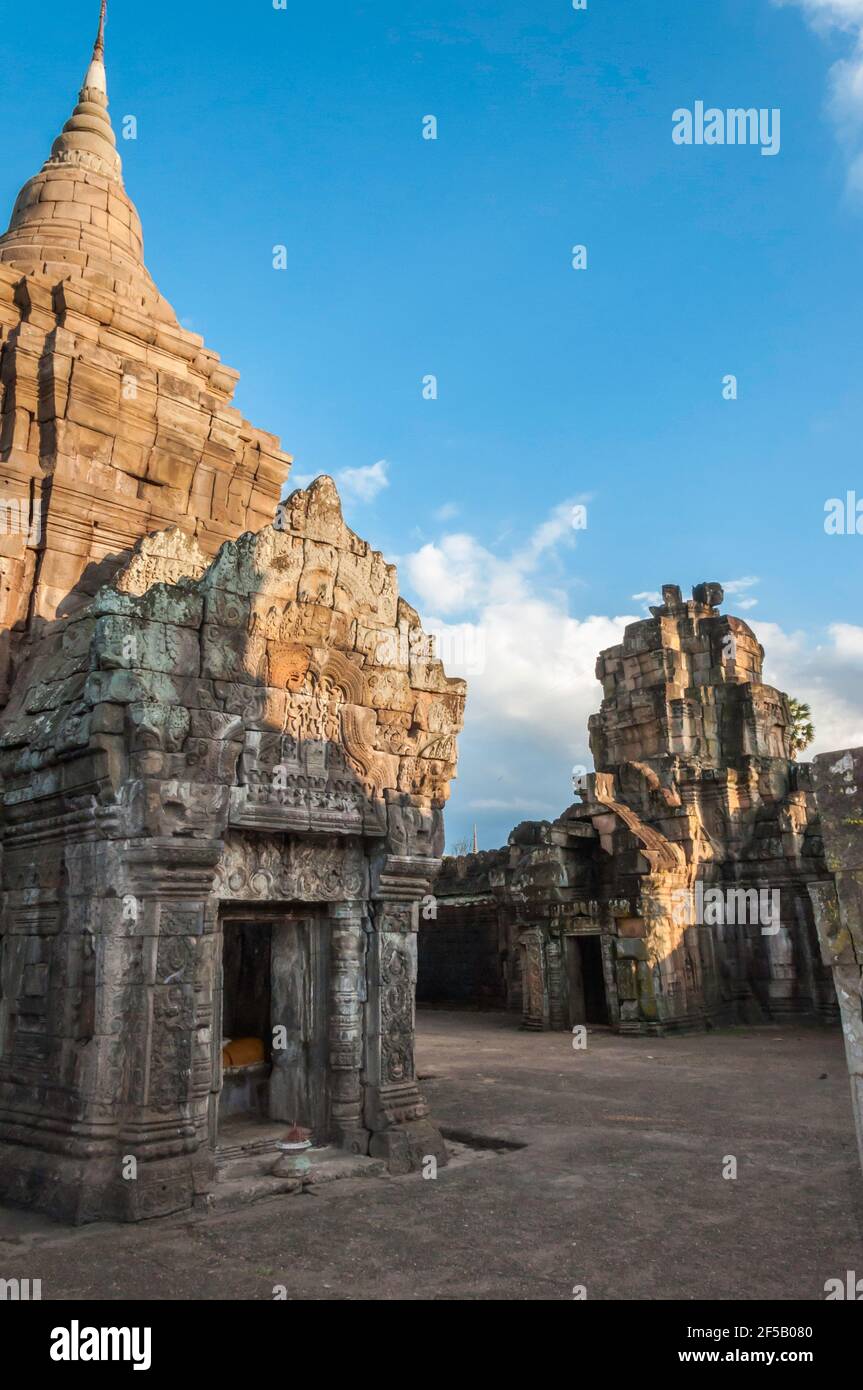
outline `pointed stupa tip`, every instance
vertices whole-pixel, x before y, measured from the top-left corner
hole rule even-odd
[[[108,114],[108,100],[105,64],[105,33],[107,0],[101,0],[99,23],[91,60],[79,96],[78,103],[52,148],[51,156],[45,167],[56,165],[78,165],[120,182],[122,165],[116,147],[116,140]]]
[[[92,57],[84,82],[82,93],[87,92],[97,93],[104,96],[107,106],[107,82],[105,68],[105,29],[107,6],[107,0],[101,0],[99,24]]]

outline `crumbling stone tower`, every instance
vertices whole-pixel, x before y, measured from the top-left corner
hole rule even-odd
[[[584,778],[579,800],[556,821],[516,826],[505,850],[446,862],[437,884],[439,919],[422,930],[422,959],[431,977],[445,978],[437,940],[452,954],[451,934],[462,929],[481,939],[484,989],[503,993],[531,1029],[606,1021],[628,1033],[649,1033],[736,1020],[753,1021],[806,1013],[835,1018],[835,995],[818,948],[808,887],[824,875],[823,854],[808,767],[791,759],[788,697],[762,682],[763,650],[745,621],[721,614],[722,588],[711,583],[698,585],[686,602],[677,586],[667,585],[650,618],[627,626],[622,643],[601,653],[596,666],[604,698],[589,727],[596,771]],[[714,889],[724,904],[720,913],[706,895]],[[485,964],[494,952],[500,963],[497,971]]]
[[[225,1127],[251,1123],[256,1158],[277,1157],[272,1132],[257,1138],[259,1120],[310,1128],[315,1141],[407,1171],[428,1155],[447,1158],[417,1085],[413,1054],[417,908],[437,871],[466,690],[446,676],[414,611],[399,597],[396,570],[346,525],[333,481],[325,476],[276,507],[291,463],[274,437],[249,425],[230,403],[237,377],[197,336],[182,329],[143,265],[140,221],[126,194],[107,108],[103,4],[97,40],[78,103],[42,170],[23,187],[0,247],[0,486],[4,500],[0,784],[0,1197],[74,1219],[138,1219],[211,1202],[226,1158]]]
[[[652,950],[661,964],[662,995],[690,999],[699,1011],[698,995],[706,995],[713,1010],[730,1005],[739,1017],[779,1016],[812,1010],[833,1016],[836,1003],[819,954],[806,885],[818,876],[823,856],[808,767],[791,758],[788,697],[762,682],[763,649],[744,620],[718,612],[724,596],[719,584],[703,583],[684,601],[678,586],[664,585],[661,605],[651,609],[651,618],[627,627],[622,644],[601,653],[596,667],[605,698],[588,725],[596,769],[586,802],[623,807],[664,840],[679,865],[640,887],[643,904],[652,903]],[[698,921],[703,912],[686,907],[686,893],[700,883],[700,903],[707,888],[777,893],[778,920],[765,922]],[[604,823],[613,850],[632,832]],[[617,873],[618,886],[634,889],[634,882]]]

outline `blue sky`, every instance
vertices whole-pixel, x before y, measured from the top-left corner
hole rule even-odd
[[[448,823],[451,843],[477,823],[483,847],[498,845],[520,818],[557,815],[568,802],[572,764],[588,762],[586,720],[601,698],[593,661],[664,582],[732,581],[728,607],[752,623],[768,650],[768,678],[813,702],[819,750],[863,740],[862,538],[824,534],[824,501],[863,488],[861,286],[863,203],[856,79],[863,70],[863,0],[664,0],[591,0],[583,13],[566,0],[380,0],[365,4],[255,1],[185,5],[110,0],[107,62],[113,120],[135,114],[139,139],[121,143],[127,187],[144,220],[148,268],[181,317],[242,374],[236,402],[255,423],[280,435],[300,479],[326,471],[341,480],[348,522],[399,564],[403,592],[471,658],[471,699]],[[51,0],[40,7],[37,39],[31,6],[8,6],[0,42],[8,126],[0,172],[4,219],[22,182],[40,166],[76,95],[96,27],[96,0]],[[781,110],[781,152],[771,159],[751,147],[677,147],[671,140],[673,110],[699,102]],[[567,524],[573,501],[588,505],[586,531]],[[571,269],[572,245],[588,246],[588,270]],[[287,271],[272,269],[272,247],[287,245]],[[438,140],[422,139],[423,116],[438,118]],[[723,400],[722,379],[734,373],[739,399]],[[438,399],[422,399],[425,375],[438,377]]]

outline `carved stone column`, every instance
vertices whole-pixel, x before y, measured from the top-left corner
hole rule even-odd
[[[373,912],[367,965],[368,997],[366,1011],[365,1083],[365,1121],[372,1134],[368,1152],[387,1161],[391,1173],[403,1173],[421,1167],[424,1160],[433,1156],[441,1166],[447,1162],[447,1149],[439,1132],[428,1118],[429,1111],[417,1084],[414,1059],[417,962],[417,940],[420,900],[429,892],[430,876],[437,867],[437,860],[389,856],[375,875]]]
[[[565,968],[564,953],[565,946],[559,928],[549,932],[546,942],[547,972],[549,1000],[549,1028],[558,1031],[567,1027],[566,1002],[564,995],[564,972]]]
[[[529,928],[520,932],[518,944],[522,952],[522,1027],[534,1031],[541,1031],[548,1027],[549,1010],[548,989],[545,954],[545,934],[538,928]]]
[[[369,1150],[369,1132],[363,1121],[363,1099],[361,1077],[363,1058],[363,1012],[367,994],[365,984],[368,923],[363,903],[346,902],[330,905],[330,916],[332,920],[329,1049],[334,1140],[344,1148],[358,1154],[367,1154]]]

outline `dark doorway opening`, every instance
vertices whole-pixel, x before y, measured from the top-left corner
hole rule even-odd
[[[222,1121],[238,1114],[259,1119],[268,1118],[272,1047],[271,1004],[272,1000],[272,924],[268,921],[226,920],[223,929],[222,1058],[222,1089],[219,1108]]]
[[[569,1001],[569,1027],[581,1024],[608,1025],[610,1021],[604,974],[601,935],[567,936],[567,954],[566,958]]]
[[[223,1033],[228,1038],[258,1038],[268,1050],[269,1046],[270,1025],[272,928],[270,922],[226,921],[224,929],[224,978]]]
[[[299,1125],[312,1131],[318,1143],[327,1143],[330,1129],[329,1046],[329,932],[322,916],[306,909],[294,912],[264,908],[229,909],[222,913],[221,1029],[214,1116],[212,1121],[223,1136],[248,1124]]]

